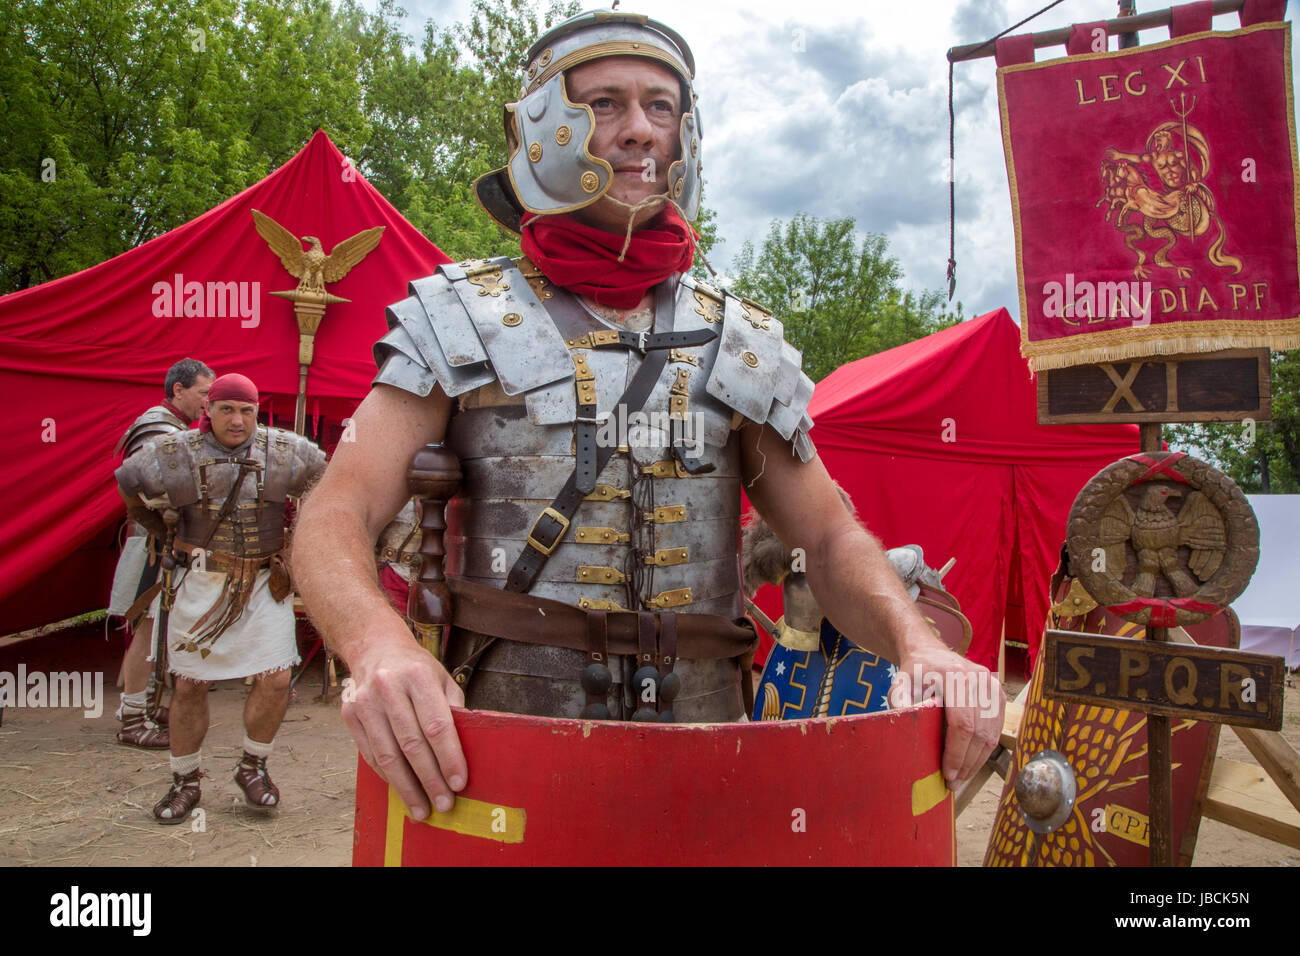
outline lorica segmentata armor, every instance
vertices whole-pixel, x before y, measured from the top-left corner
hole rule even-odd
[[[375,346],[380,372],[375,381],[426,396],[437,382],[449,396],[463,396],[445,440],[458,457],[464,477],[460,494],[447,505],[447,575],[501,588],[530,541],[539,548],[539,521],[575,469],[580,409],[595,404],[596,442],[618,447],[556,540],[541,540],[550,551],[527,593],[588,609],[668,611],[738,618],[744,615],[738,556],[741,462],[738,426],[746,420],[771,425],[804,461],[815,453],[807,436],[812,382],[800,371],[801,355],[783,339],[781,323],[758,306],[681,275],[657,288],[654,326],[641,335],[621,333],[632,347],[599,347],[620,333],[585,310],[575,296],[551,285],[525,260],[500,259],[447,266],[411,284],[411,296],[387,310],[390,332]],[[501,642],[482,661],[467,695],[471,706],[576,717],[583,697],[576,681],[583,655],[570,650]],[[679,720],[738,719],[741,709],[735,660],[678,662],[685,688],[674,709]],[[661,334],[713,331],[705,344],[672,349],[640,410],[618,405],[648,354],[635,346]],[[463,649],[458,634],[449,649],[450,663]]]

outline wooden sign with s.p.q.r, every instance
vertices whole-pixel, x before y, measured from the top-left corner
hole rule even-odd
[[[1188,354],[1110,363],[1090,364],[1038,372],[1038,422],[1044,424],[1206,422],[1213,421],[1268,421],[1271,417],[1270,365],[1267,349],[1240,349],[1204,355]]]
[[[1049,630],[1045,642],[1045,692],[1050,697],[1166,716],[1274,730],[1282,726],[1285,671],[1283,658],[1241,651]]]

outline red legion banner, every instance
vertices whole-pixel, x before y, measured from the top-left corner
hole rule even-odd
[[[998,68],[999,99],[1015,226],[1023,354],[1037,370],[1173,353],[1261,347],[1288,349],[1300,346],[1300,263],[1296,200],[1297,166],[1289,23],[1266,23],[1228,32],[1205,32],[1116,52],[1089,53]]]

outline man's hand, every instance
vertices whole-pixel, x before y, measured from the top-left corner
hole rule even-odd
[[[303,501],[293,542],[292,564],[300,593],[318,631],[347,663],[353,676],[343,702],[342,714],[366,762],[396,788],[416,819],[426,817],[431,799],[436,807],[450,809],[454,792],[466,785],[467,765],[452,722],[451,707],[464,705],[463,694],[439,663],[415,639],[378,584],[373,546],[380,532],[408,499],[407,470],[415,453],[426,444],[443,440],[451,402],[438,388],[425,399],[382,385],[376,386],[353,415],[355,441],[340,442],[318,485]]]
[[[395,788],[415,819],[428,817],[430,800],[440,813],[451,810],[455,792],[465,787],[468,767],[454,727],[451,708],[464,706],[463,692],[438,661],[408,637],[373,644],[353,654],[350,663],[353,673],[343,693],[342,715],[365,761]]]
[[[988,758],[999,742],[1006,699],[997,677],[982,666],[967,660],[940,643],[936,639],[903,656],[889,694],[890,707],[896,709],[919,703],[926,699],[937,699],[943,702],[946,728],[941,769],[950,789],[956,790],[963,781],[973,776]]]

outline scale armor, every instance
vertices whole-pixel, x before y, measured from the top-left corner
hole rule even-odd
[[[743,617],[738,548],[741,501],[741,452],[737,428],[745,420],[770,424],[805,462],[814,455],[807,409],[814,383],[801,371],[801,353],[783,339],[781,323],[756,305],[682,275],[657,293],[669,307],[656,310],[654,333],[714,328],[719,334],[705,345],[673,350],[644,407],[650,421],[627,429],[627,440],[604,468],[528,593],[591,609],[669,610]],[[410,285],[411,296],[387,309],[390,331],[374,348],[380,371],[375,381],[427,396],[436,384],[461,402],[448,428],[447,446],[458,455],[464,476],[460,494],[447,505],[447,574],[501,588],[540,514],[549,506],[575,467],[574,425],[577,414],[575,356],[594,374],[598,421],[610,415],[642,361],[637,350],[592,348],[587,335],[609,328],[583,310],[575,296],[551,285],[528,261],[503,258],[448,265]],[[562,716],[578,716],[585,698],[577,680],[586,658],[577,651],[502,641],[484,656],[469,687],[469,706]],[[678,662],[685,689],[673,706],[679,720],[738,720],[742,709],[735,660]],[[673,395],[683,396],[705,473],[688,474],[674,458],[665,429]],[[457,635],[448,651],[449,664],[464,654],[465,635]],[[623,683],[618,660],[610,661],[615,683]]]

